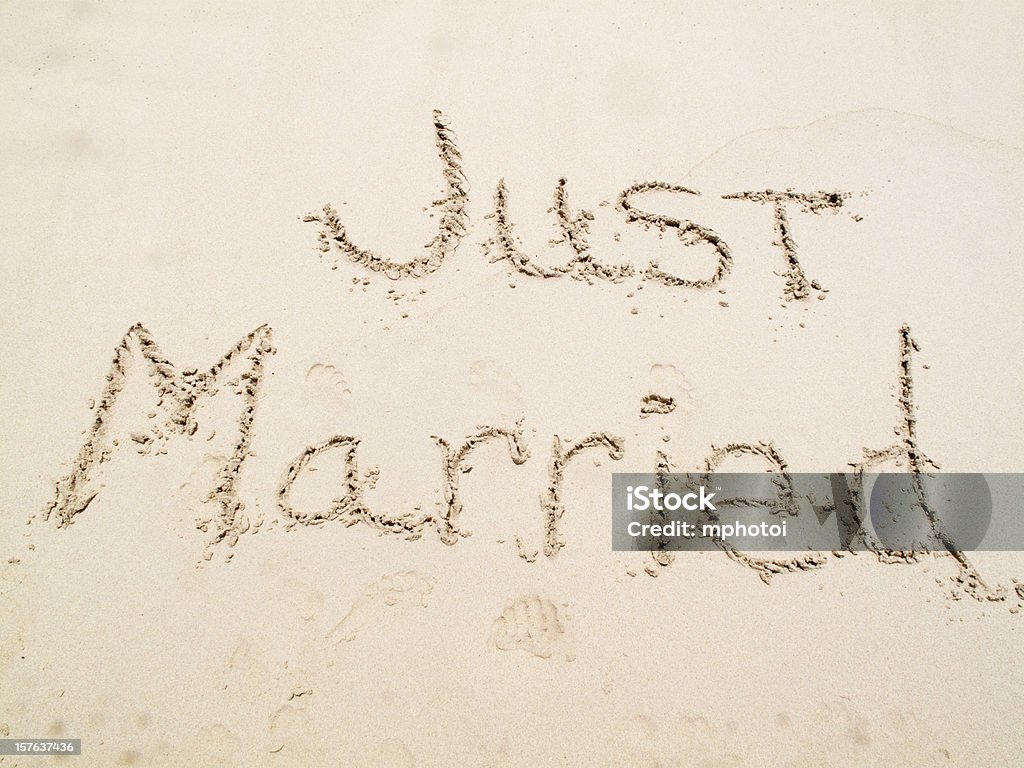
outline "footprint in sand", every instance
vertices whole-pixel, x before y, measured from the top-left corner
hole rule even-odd
[[[434,581],[414,571],[404,571],[385,576],[367,586],[362,597],[355,602],[347,614],[327,635],[327,639],[336,644],[354,641],[359,633],[379,620],[386,611],[410,607],[425,608],[434,585]]]
[[[539,658],[563,657],[567,662],[575,659],[574,641],[568,629],[565,606],[560,606],[545,598],[537,595],[529,595],[513,599],[506,606],[502,614],[494,621],[491,637],[492,643],[500,650],[521,650]]]
[[[663,412],[691,413],[696,409],[696,401],[693,391],[693,386],[682,371],[673,364],[657,363],[651,366],[648,379],[648,389],[642,396],[656,395],[658,399],[671,400],[672,408]]]
[[[472,363],[469,370],[469,383],[479,398],[485,400],[484,404],[491,410],[502,415],[516,415],[523,411],[522,391],[521,386],[509,370],[496,361],[489,359],[482,359]]]
[[[333,404],[341,409],[348,409],[352,395],[352,391],[341,372],[332,365],[321,363],[316,363],[306,372],[305,384],[313,396]]]

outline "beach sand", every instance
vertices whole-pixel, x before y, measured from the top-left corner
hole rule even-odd
[[[490,8],[468,4],[148,4],[136,7],[78,2],[3,6],[0,346],[0,737],[83,739],[75,765],[576,765],[711,766],[1012,765],[1024,754],[1023,555],[970,552],[980,583],[947,556],[893,564],[866,552],[765,571],[715,552],[654,556],[611,551],[610,473],[700,469],[717,448],[769,445],[793,472],[844,472],[871,452],[905,445],[908,413],[921,451],[948,472],[1020,471],[1024,457],[1022,260],[1024,16],[1016,6],[844,4],[827,8],[702,4],[629,11],[612,4]],[[2,756],[0,766],[47,765],[55,758]],[[764,460],[733,452],[730,467],[760,469]]]

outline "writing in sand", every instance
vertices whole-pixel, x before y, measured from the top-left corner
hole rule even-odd
[[[239,490],[240,472],[248,456],[268,359],[273,353],[271,328],[263,325],[244,337],[207,371],[180,370],[165,357],[148,330],[139,323],[131,328],[117,346],[104,392],[95,406],[95,416],[69,473],[57,481],[54,497],[42,515],[68,529],[101,493],[95,477],[98,467],[129,446],[147,454],[174,437],[186,440],[198,439],[197,406],[220,397],[224,388],[241,400],[232,453],[224,459],[206,501],[216,512],[197,521],[197,527],[209,536],[204,558],[209,560],[218,544],[226,547],[227,560],[243,534],[254,531]],[[460,524],[464,509],[458,481],[476,447],[489,442],[505,443],[512,463],[520,465],[531,459],[521,419],[511,424],[485,425],[461,437],[431,436],[439,449],[440,505],[435,512],[393,514],[376,508],[367,501],[367,492],[379,481],[380,470],[359,471],[360,437],[341,433],[307,446],[283,470],[276,494],[276,507],[289,526],[367,525],[383,534],[415,541],[430,533],[452,547],[468,534]],[[939,467],[919,448],[913,386],[913,355],[919,348],[906,325],[898,331],[898,379],[896,440],[880,449],[864,449],[864,455],[849,465],[860,474],[885,464],[916,474]],[[543,527],[543,555],[552,559],[566,545],[559,524],[567,511],[562,491],[567,466],[582,454],[597,451],[618,462],[626,454],[626,440],[609,432],[597,431],[575,441],[552,435],[546,486],[540,494],[539,522]],[[344,461],[336,498],[320,509],[297,508],[292,502],[292,489],[316,456],[337,451]],[[159,411],[150,411],[151,431],[117,436],[112,412],[133,372],[141,369],[154,390]],[[778,574],[822,568],[830,557],[843,557],[847,552],[811,552],[787,558],[758,557],[722,543],[722,549],[736,562],[755,571],[766,583]],[[766,472],[787,473],[786,461],[772,442],[712,444],[702,463],[703,472],[715,472],[728,458],[746,456],[763,461]],[[1007,601],[1007,588],[988,585],[964,553],[951,544],[946,553],[956,565],[954,588],[981,601]],[[675,553],[655,550],[645,571],[652,576],[673,563]],[[873,549],[881,562],[916,562],[920,553],[888,551],[880,547]],[[660,449],[654,459],[657,474],[678,471],[668,455]],[[640,416],[663,412],[664,398],[653,411],[646,397]],[[527,551],[518,539],[519,556],[530,563],[541,554]],[[1016,586],[1017,595],[1024,600],[1024,585]]]
[[[656,259],[641,267],[629,263],[611,264],[600,261],[591,244],[591,225],[595,220],[594,211],[572,209],[564,176],[556,182],[552,207],[561,237],[556,243],[567,245],[571,256],[562,264],[550,265],[521,249],[509,208],[510,192],[503,179],[496,186],[493,212],[487,217],[493,220],[493,236],[484,244],[492,262],[504,261],[515,275],[530,278],[568,278],[589,282],[600,280],[616,282],[636,276],[672,287],[707,289],[720,283],[733,270],[733,250],[719,233],[694,221],[645,210],[639,206],[646,195],[697,196],[700,192],[678,184],[652,180],[632,184],[618,194],[616,207],[626,223],[663,234],[674,234],[683,247],[704,246],[713,257],[704,273],[681,274],[664,269]],[[440,213],[437,233],[425,246],[422,254],[408,261],[398,261],[352,242],[336,208],[327,202],[320,211],[304,214],[303,221],[319,224],[319,249],[324,255],[334,253],[369,270],[393,279],[418,278],[436,271],[455,252],[467,231],[469,194],[462,166],[462,155],[446,117],[436,110],[433,118],[436,146],[441,163],[444,188],[439,199],[432,204]],[[839,210],[852,193],[833,190],[796,191],[767,189],[723,194],[722,198],[773,207],[775,244],[781,252],[785,300],[824,299],[828,290],[807,275],[799,258],[790,215],[794,211],[810,214]]]

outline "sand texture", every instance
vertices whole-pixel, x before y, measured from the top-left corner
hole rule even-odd
[[[82,738],[82,757],[0,757],[0,766],[491,766],[1009,766],[1024,758],[1024,553],[613,553],[609,514],[611,473],[694,470],[1007,472],[1024,470],[1024,134],[1024,13],[1016,3],[664,4],[268,3],[75,2],[0,4],[0,196],[0,473],[0,738]]]

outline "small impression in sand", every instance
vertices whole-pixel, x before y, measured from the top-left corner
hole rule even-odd
[[[653,415],[665,415],[673,412],[676,408],[676,398],[670,395],[662,395],[651,393],[642,398],[640,413],[640,418],[647,418]]]
[[[696,404],[692,385],[679,368],[672,364],[656,363],[650,367],[647,391],[642,394],[641,417],[674,412],[691,413],[695,410]]]
[[[316,363],[307,371],[304,384],[312,396],[318,399],[344,410],[348,408],[352,397],[352,392],[342,373],[332,365],[321,363]]]
[[[524,411],[521,386],[509,370],[495,360],[481,359],[472,363],[469,370],[469,382],[477,396],[488,409],[501,416],[514,416]]]
[[[494,622],[490,639],[498,650],[521,650],[541,659],[563,658],[567,661],[575,660],[575,644],[568,627],[565,604],[560,606],[539,595],[529,595],[513,599],[506,606],[503,612]]]
[[[336,644],[354,641],[358,634],[383,618],[386,612],[414,607],[425,608],[435,581],[415,571],[404,571],[385,576],[367,586],[362,597],[357,600],[345,616],[327,635],[327,639]]]
[[[200,462],[191,469],[186,480],[178,486],[177,492],[176,503],[191,513],[198,514],[202,510],[201,506],[209,492],[208,488],[215,487],[218,473],[228,460],[227,455],[216,453],[207,453],[202,455]]]

